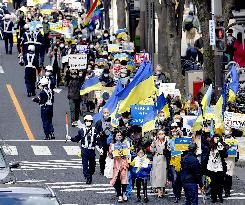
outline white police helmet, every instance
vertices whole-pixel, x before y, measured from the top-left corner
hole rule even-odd
[[[42,78],[41,78],[39,82],[40,84],[40,85],[44,86],[49,84],[49,80],[45,77],[44,77]]]
[[[29,45],[28,47],[28,51],[30,51],[34,52],[35,50],[35,46],[33,45]]]
[[[10,14],[5,14],[4,19],[6,20],[10,20],[11,16]]]
[[[45,67],[46,71],[53,71],[53,67],[50,65],[48,65]]]
[[[25,30],[29,29],[29,24],[25,24],[24,27]]]
[[[84,117],[84,121],[93,121],[93,117],[91,115],[87,115]]]

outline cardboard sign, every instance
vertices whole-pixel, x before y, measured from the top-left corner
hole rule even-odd
[[[87,63],[87,54],[72,54],[68,55],[68,65],[69,65],[71,69],[86,69]]]
[[[86,45],[76,45],[76,50],[80,53],[86,54],[88,50],[88,46]]]
[[[224,121],[225,127],[233,128],[237,129],[244,128],[245,126],[245,114],[230,112],[226,112],[228,111],[224,112]]]
[[[233,158],[237,157],[238,141],[237,139],[225,139],[225,143],[229,145],[228,156],[229,158]]]
[[[129,42],[129,43],[126,42],[122,44],[122,50],[125,52],[131,53],[134,52],[134,43],[133,42]]]
[[[144,123],[145,116],[149,115],[148,114],[153,112],[153,106],[151,105],[131,105],[131,115],[132,119],[131,124],[134,125],[143,125]]]
[[[136,55],[135,53],[134,62],[138,64],[139,64],[143,62],[145,56],[146,60],[146,62],[149,62],[149,53],[137,53]]]
[[[171,138],[170,143],[171,157],[177,156],[182,154],[184,152],[180,151],[176,151],[175,148],[175,141],[176,140],[172,139]]]
[[[162,93],[164,93],[165,98],[168,94],[174,95],[176,88],[175,90],[176,83],[160,83],[159,87],[159,91],[160,95]]]
[[[119,157],[126,156],[130,156],[130,146],[129,142],[124,142],[120,143],[112,144],[112,149],[113,157]]]
[[[175,151],[187,151],[188,149],[189,144],[192,142],[192,138],[176,138],[175,141]]]
[[[108,47],[108,52],[112,52],[110,53],[115,52],[119,52],[120,48],[119,50],[119,44],[109,44]]]

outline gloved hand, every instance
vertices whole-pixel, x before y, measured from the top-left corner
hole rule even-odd
[[[100,155],[103,155],[103,151],[104,152],[102,148],[99,150]]]
[[[69,141],[71,140],[71,137],[67,135],[66,136],[66,140]]]

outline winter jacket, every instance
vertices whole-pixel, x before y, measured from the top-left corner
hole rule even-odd
[[[81,99],[80,98],[80,89],[81,85],[79,79],[80,78],[71,78],[69,82],[68,89],[68,99],[75,100]]]
[[[181,179],[183,184],[191,183],[198,184],[199,184],[199,187],[203,187],[202,176],[201,170],[201,166],[196,156],[193,152],[189,152],[183,159],[182,162],[182,166]]]

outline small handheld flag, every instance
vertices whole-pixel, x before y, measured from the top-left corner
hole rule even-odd
[[[66,126],[65,124],[66,128],[66,136],[69,136],[68,121],[69,123],[68,118],[68,113],[66,111],[66,118],[65,116],[66,120]],[[66,139],[66,141],[67,141],[67,140]]]

